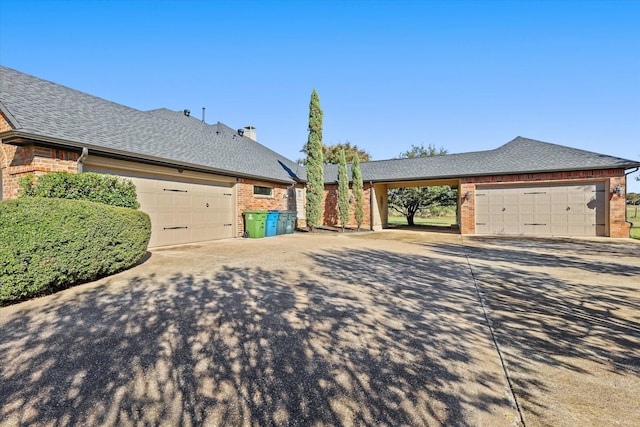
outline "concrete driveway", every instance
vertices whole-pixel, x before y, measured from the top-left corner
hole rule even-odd
[[[144,263],[118,275],[29,302],[0,309],[0,425],[457,425],[461,426],[564,425],[636,425],[640,415],[637,397],[640,393],[640,243],[606,239],[576,241],[484,238],[396,230],[348,236],[297,234],[264,239],[237,239],[154,251]]]

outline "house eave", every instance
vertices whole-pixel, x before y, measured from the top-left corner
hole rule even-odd
[[[299,182],[293,178],[289,180],[282,179],[249,174],[185,162],[181,162],[163,158],[113,149],[107,149],[95,145],[73,141],[66,140],[48,136],[36,135],[27,132],[16,130],[12,130],[0,133],[0,140],[5,143],[21,146],[37,145],[49,148],[59,148],[81,152],[83,148],[88,148],[90,155],[101,156],[121,160],[131,161],[199,172],[211,173],[224,176],[270,182],[275,183],[288,184]]]

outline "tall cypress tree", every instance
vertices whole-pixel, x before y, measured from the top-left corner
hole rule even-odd
[[[359,160],[358,156],[355,156],[352,163],[352,190],[355,204],[354,209],[354,213],[355,219],[357,226],[358,231],[363,222],[364,217],[363,200],[364,196],[363,191],[363,184],[362,175],[360,167]]]
[[[338,179],[338,200],[337,204],[338,218],[344,231],[346,225],[349,220],[350,215],[349,208],[349,180],[347,172],[347,168],[345,150],[341,149],[339,156]]]
[[[324,191],[324,175],[322,133],[323,113],[320,107],[320,103],[318,95],[314,88],[311,95],[309,118],[309,132],[307,146],[307,157],[306,164],[307,178],[306,211],[307,226],[311,230],[319,225],[322,215],[322,203]]]

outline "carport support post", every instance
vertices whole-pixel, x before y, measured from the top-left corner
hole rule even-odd
[[[461,182],[459,189],[458,196],[459,217],[460,234],[475,234],[475,185],[470,183],[465,183]]]
[[[388,226],[388,208],[387,195],[388,185],[376,183],[371,187],[372,195],[372,204],[371,208],[372,214],[372,228],[375,232],[387,227]]]

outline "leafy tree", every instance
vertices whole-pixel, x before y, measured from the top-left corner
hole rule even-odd
[[[352,166],[352,190],[354,198],[354,204],[355,202],[354,211],[355,221],[356,221],[358,232],[363,221],[364,217],[363,200],[364,195],[363,192],[363,184],[362,175],[360,167],[358,155],[353,159]]]
[[[349,180],[347,172],[347,164],[344,150],[341,150],[339,158],[340,158],[338,170],[338,218],[344,232],[344,230],[346,225],[349,220],[350,215],[349,208]]]
[[[438,150],[434,145],[430,144],[426,147],[422,144],[418,146],[412,144],[411,149],[407,151],[400,154],[398,158],[406,158],[427,157],[431,157],[439,155],[445,155],[449,152],[441,146]]]
[[[414,220],[415,215],[419,210],[428,206],[438,205],[441,206],[450,206],[456,203],[457,197],[456,192],[452,190],[450,186],[431,186],[427,187],[415,187],[393,188],[388,191],[388,198],[389,206],[395,211],[406,217],[409,226],[415,225]],[[447,154],[447,150],[442,147],[438,149],[431,144],[426,147],[422,144],[419,146],[412,145],[411,149],[400,154],[399,158],[433,157],[434,156]]]
[[[324,178],[322,132],[323,114],[318,95],[315,89],[312,91],[309,109],[309,130],[308,141],[306,146],[307,150],[306,168],[307,174],[307,192],[306,211],[307,225],[310,230],[312,230],[319,225],[322,215],[322,203],[324,191]]]
[[[352,145],[348,140],[347,142],[326,146],[328,145],[323,145],[323,158],[325,164],[339,164],[340,158],[340,153],[343,149],[345,152],[345,157],[347,162],[352,162],[355,157],[358,157],[360,161],[366,162],[371,160],[371,155],[367,152],[356,145]],[[307,158],[302,159],[298,159],[298,163],[306,165]],[[301,152],[307,154],[308,146],[306,143]]]
[[[366,162],[371,160],[371,155],[356,145],[352,145],[349,141],[328,146],[324,146],[324,162],[327,164],[339,164],[341,153],[344,152],[346,162],[352,162],[354,158],[358,157],[360,161]]]

